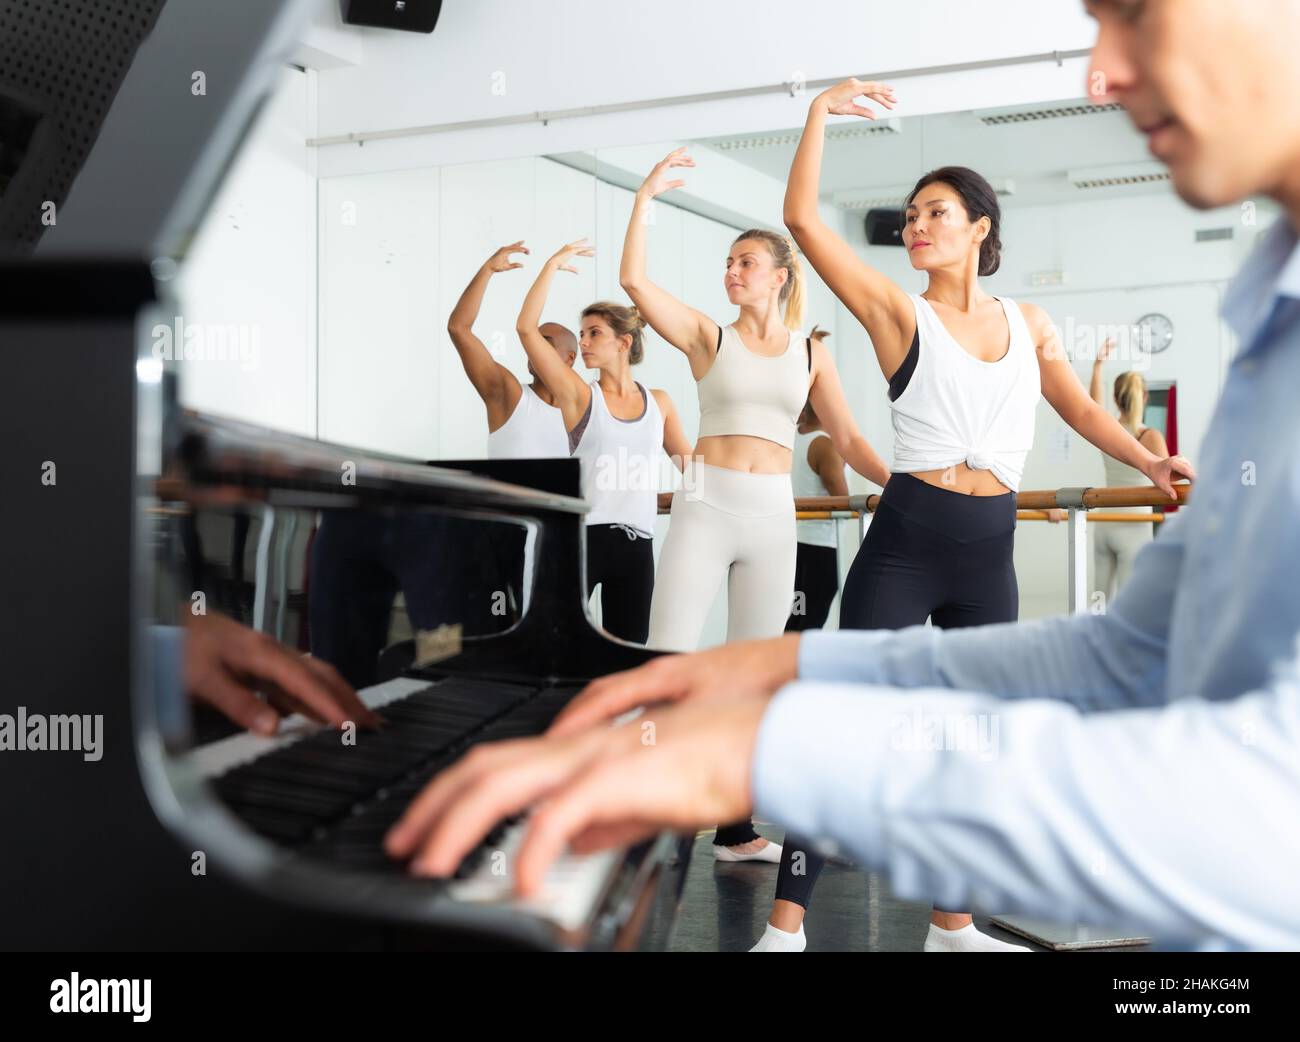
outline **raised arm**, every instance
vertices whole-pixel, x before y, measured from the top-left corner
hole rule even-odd
[[[594,256],[594,250],[585,239],[567,244],[546,261],[525,299],[515,327],[535,371],[555,397],[555,403],[561,410],[566,430],[572,430],[581,419],[590,401],[591,389],[580,376],[561,360],[553,347],[542,335],[540,329],[541,316],[555,273],[560,270],[576,273],[577,269],[567,262],[577,256]]]
[[[891,469],[860,432],[846,399],[833,358],[824,344],[815,338],[812,342],[813,356],[813,380],[809,395],[815,410],[839,455],[858,473],[882,487],[889,479]]]
[[[653,169],[636,193],[625,240],[620,270],[620,284],[649,324],[662,338],[685,354],[690,362],[693,374],[698,380],[709,369],[718,340],[719,327],[711,318],[682,302],[650,280],[646,272],[646,228],[654,198],[661,193],[685,185],[683,180],[666,180],[669,170],[680,167],[694,167],[694,162],[683,147],[673,151]]]
[[[1042,394],[1067,424],[1101,451],[1136,468],[1172,499],[1177,498],[1172,482],[1181,478],[1195,479],[1196,473],[1188,460],[1181,456],[1159,457],[1143,445],[1100,405],[1085,393],[1081,382],[1066,358],[1055,329],[1043,308],[1031,303],[1020,305],[1035,344],[1040,370]]]
[[[1109,358],[1115,342],[1109,337],[1099,348],[1093,363],[1089,389],[1091,399],[1104,409],[1107,407],[1104,389],[1103,372],[1104,363]]]
[[[826,120],[829,114],[856,115],[874,120],[874,112],[852,101],[862,94],[892,108],[894,104],[893,88],[877,83],[850,79],[818,95],[813,101],[788,179],[783,216],[787,228],[818,274],[866,329],[886,379],[891,377],[904,360],[915,328],[915,314],[910,300],[901,287],[879,271],[864,263],[848,243],[821,220],[818,210],[818,190]]]
[[[508,369],[496,361],[481,340],[473,333],[472,328],[478,317],[487,284],[495,273],[522,268],[522,263],[513,260],[513,254],[529,252],[521,240],[497,249],[479,269],[458,300],[449,317],[447,330],[467,376],[487,408],[489,429],[496,430],[504,423],[517,404],[522,391],[518,381]]]

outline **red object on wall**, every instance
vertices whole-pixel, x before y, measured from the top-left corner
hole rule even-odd
[[[1168,390],[1167,397],[1166,426],[1166,441],[1170,455],[1178,455],[1176,384],[1171,384]],[[1179,509],[1178,504],[1172,504],[1163,508],[1164,513],[1170,513],[1175,512]]]

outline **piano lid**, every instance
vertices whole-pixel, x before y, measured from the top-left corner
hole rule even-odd
[[[0,255],[38,254],[58,259],[180,256],[279,68],[286,63],[310,14],[311,0],[260,0],[256,3],[213,3],[209,0],[65,0],[57,5],[0,0]]]

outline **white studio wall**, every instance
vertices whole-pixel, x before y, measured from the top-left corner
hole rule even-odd
[[[181,265],[175,288],[184,336],[192,332],[190,357],[182,358],[179,368],[182,402],[191,407],[302,435],[316,435],[316,202],[315,153],[305,145],[315,123],[314,72],[285,69],[275,93],[252,129]],[[226,344],[226,358],[220,357],[220,344]]]

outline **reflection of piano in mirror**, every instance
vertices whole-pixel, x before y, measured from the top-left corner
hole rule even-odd
[[[584,519],[577,460],[469,461],[424,466],[190,415],[183,418],[156,514],[155,545],[185,547],[161,573],[182,571],[159,601],[182,604],[188,576],[252,572],[253,620],[292,643],[305,631],[319,651],[318,617],[346,602],[370,600],[386,617],[362,620],[354,613],[330,624],[331,631],[387,633],[393,590],[400,587],[417,630],[443,623],[432,639],[374,640],[363,657],[385,648],[362,698],[389,721],[379,732],[357,731],[352,745],[337,731],[293,720],[271,739],[236,732],[209,742],[211,721],[179,719],[174,693],[156,700],[153,721],[167,751],[162,771],[144,773],[153,804],[172,828],[262,895],[418,929],[417,943],[597,947],[654,945],[681,881],[683,841],[668,835],[629,851],[566,859],[555,867],[541,896],[524,907],[509,897],[511,853],[523,823],[503,822],[448,881],[414,879],[380,849],[383,835],[425,781],[476,743],[541,733],[564,704],[591,678],[640,664],[657,653],[613,638],[593,625],[586,612]],[[449,615],[510,585],[508,610],[458,632]],[[250,570],[234,550],[228,562],[185,560],[200,547],[249,546]],[[323,517],[305,566],[275,558],[300,555],[317,516]],[[191,531],[189,539],[158,538],[180,518]],[[512,572],[500,559],[519,550],[523,567]],[[235,539],[214,538],[223,517]],[[347,538],[321,538],[333,522]],[[329,594],[322,593],[323,574],[332,571]]]

